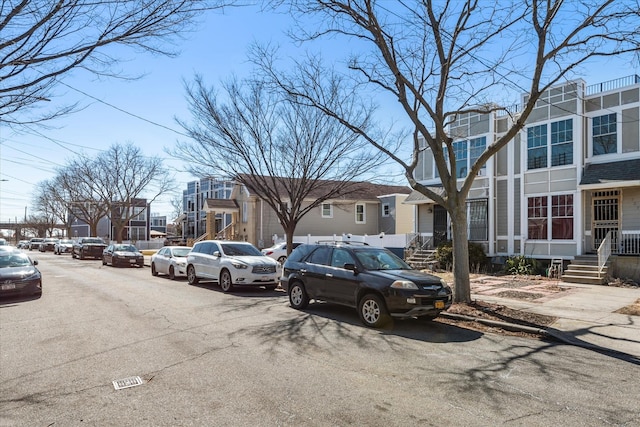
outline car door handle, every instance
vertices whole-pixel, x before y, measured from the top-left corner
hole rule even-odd
[[[326,273],[325,276],[328,277],[333,277],[333,275],[329,273]]]

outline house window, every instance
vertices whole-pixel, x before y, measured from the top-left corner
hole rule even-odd
[[[462,178],[466,177],[468,172],[467,157],[467,141],[460,141],[452,143],[453,145],[456,161],[456,178]]]
[[[572,119],[551,123],[551,166],[557,166],[573,164],[573,138]]]
[[[131,219],[133,221],[145,221],[146,219],[146,213],[145,208],[139,207],[133,207],[132,209],[133,215]]]
[[[617,153],[617,139],[616,114],[612,113],[604,116],[594,117],[592,121],[593,141],[593,156],[612,153]]]
[[[538,240],[549,240],[548,225],[551,222],[551,234],[550,238],[553,240],[572,240],[574,236],[573,231],[574,225],[573,214],[574,210],[573,205],[573,195],[561,195],[534,197],[528,199],[528,238]],[[551,209],[547,209],[550,204]]]
[[[528,239],[547,240],[547,218],[548,214],[547,203],[547,196],[542,197],[534,197],[528,198]]]
[[[488,210],[487,208],[488,204],[486,199],[479,200],[473,200],[467,201],[468,234],[468,239],[471,241],[484,241],[488,240]]]
[[[146,240],[146,229],[143,227],[128,227],[128,232],[129,240],[137,241],[138,240]]]
[[[389,217],[390,215],[390,205],[387,203],[383,204],[382,205],[382,217]]]
[[[245,201],[243,201],[242,204],[242,221],[243,223],[247,223],[248,221],[248,203]]]
[[[543,125],[535,126],[527,128],[528,167],[528,169],[547,168],[547,124]]]
[[[573,195],[559,195],[551,197],[552,231],[552,240],[573,240]]]
[[[366,216],[365,205],[363,204],[356,204],[355,215],[356,215],[355,219],[356,223],[357,223],[361,224],[366,223]]]
[[[332,204],[328,203],[323,203],[321,206],[321,214],[322,218],[332,218],[333,216],[333,209]]]
[[[479,138],[474,138],[469,141],[469,168],[476,162],[479,157],[484,151],[486,147],[486,137],[481,137]],[[481,170],[485,168],[485,165],[483,165]]]

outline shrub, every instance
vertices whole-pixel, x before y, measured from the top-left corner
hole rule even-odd
[[[482,245],[474,242],[469,242],[469,259],[470,269],[475,269],[477,271],[486,266],[487,260],[486,254]],[[441,266],[448,270],[450,270],[453,264],[453,248],[451,240],[439,245],[436,250],[435,257]]]
[[[536,273],[539,267],[537,261],[532,258],[528,258],[522,254],[517,256],[512,256],[507,259],[505,263],[504,270],[508,273],[514,275],[530,275]]]

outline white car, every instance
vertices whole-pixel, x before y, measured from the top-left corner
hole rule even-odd
[[[285,263],[287,256],[287,249],[286,242],[282,242],[274,245],[272,247],[266,248],[261,251],[263,254],[276,260],[281,264]],[[294,249],[303,243],[299,243],[293,242],[292,247]]]
[[[277,261],[264,255],[252,244],[244,242],[208,240],[195,243],[187,258],[187,277],[190,284],[197,284],[202,279],[217,282],[224,292],[229,292],[235,286],[264,287],[268,290],[274,290],[278,285],[279,278]]]
[[[70,239],[60,239],[55,243],[53,251],[55,255],[56,254],[59,255],[63,253],[71,253],[73,247],[74,241]]]
[[[167,274],[171,280],[175,280],[176,277],[186,277],[187,256],[192,248],[185,246],[165,246],[151,256],[151,275],[156,276],[159,274]]]

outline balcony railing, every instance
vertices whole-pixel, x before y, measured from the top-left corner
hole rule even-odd
[[[586,91],[586,95],[591,95],[597,93],[610,91],[619,89],[623,87],[629,86],[640,83],[640,76],[635,75],[628,76],[595,84],[587,86]]]

